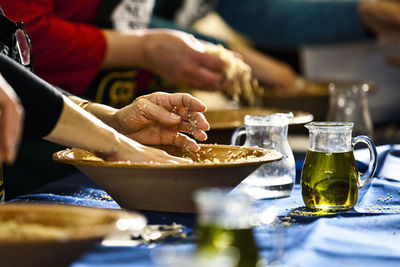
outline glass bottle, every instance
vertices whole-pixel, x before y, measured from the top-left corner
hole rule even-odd
[[[245,194],[228,195],[228,191],[222,191],[218,189],[209,189],[196,192],[195,199],[198,211],[198,216],[197,220],[198,224],[197,236],[198,236],[196,252],[198,258],[206,259],[208,263],[203,265],[210,266],[217,266],[209,263],[210,261],[222,263],[223,261],[225,266],[246,267],[261,266],[262,262],[259,257],[257,248],[253,234],[253,225],[251,221],[254,216],[251,200]]]
[[[266,148],[275,150],[283,154],[281,161],[272,162],[263,165],[254,172],[241,183],[241,190],[255,199],[285,197],[290,195],[294,184],[296,172],[295,169],[295,159],[287,138],[289,123],[293,117],[293,113],[273,113],[275,114],[261,116],[259,115],[246,115],[244,120],[245,122],[245,127],[238,128],[234,133],[231,140],[232,145],[238,145],[241,135],[246,135],[245,146]]]

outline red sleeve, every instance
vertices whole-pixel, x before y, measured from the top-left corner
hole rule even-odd
[[[16,1],[0,0],[0,5],[7,16],[14,21],[23,21],[32,43],[34,69],[36,74],[49,82],[75,94],[82,94],[95,77],[99,70],[103,61],[106,49],[106,43],[104,35],[100,29],[85,23],[73,22],[65,20],[55,15],[53,0],[20,0]],[[82,1],[68,1],[72,4],[70,8],[74,8],[72,3]],[[79,21],[79,17],[77,19],[73,21]]]

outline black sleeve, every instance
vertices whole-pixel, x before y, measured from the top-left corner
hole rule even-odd
[[[63,102],[62,93],[48,83],[38,77],[8,57],[0,53],[0,73],[16,92],[20,99],[25,110],[24,134],[36,137],[43,137],[49,134],[55,126],[61,114],[63,107]]]

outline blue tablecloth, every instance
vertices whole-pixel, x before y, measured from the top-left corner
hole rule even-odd
[[[261,211],[273,208],[279,217],[279,222],[273,227],[256,227],[254,231],[261,256],[267,259],[276,258],[279,266],[400,266],[400,182],[386,179],[381,174],[386,172],[381,168],[399,168],[400,178],[400,167],[393,163],[385,165],[386,156],[391,150],[400,148],[400,146],[388,145],[379,147],[379,167],[374,179],[364,188],[360,190],[358,202],[355,208],[349,211],[323,215],[313,213],[306,210],[303,203],[299,184],[295,184],[294,189],[290,197],[270,200],[261,200],[254,203],[257,208]],[[178,255],[194,248],[194,237],[190,234],[195,225],[195,215],[188,214],[142,211],[147,218],[150,224],[170,224],[174,222],[186,225],[190,237],[183,239],[170,239],[159,244],[145,245],[130,247],[110,247],[99,245],[92,251],[86,254],[72,265],[73,267],[96,266],[157,266],[154,257],[157,251],[166,248],[174,251]],[[72,176],[44,187],[34,193],[16,198],[11,201],[26,201],[62,203],[94,207],[109,208],[120,208],[114,201],[109,199],[107,194],[80,172]],[[356,151],[356,158],[361,160],[359,166],[363,169],[363,162],[368,161],[368,152],[364,150]],[[298,177],[303,163],[298,161],[296,166]]]

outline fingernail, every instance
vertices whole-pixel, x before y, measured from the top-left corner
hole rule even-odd
[[[198,144],[194,144],[195,147],[194,152],[198,152],[201,148]]]

